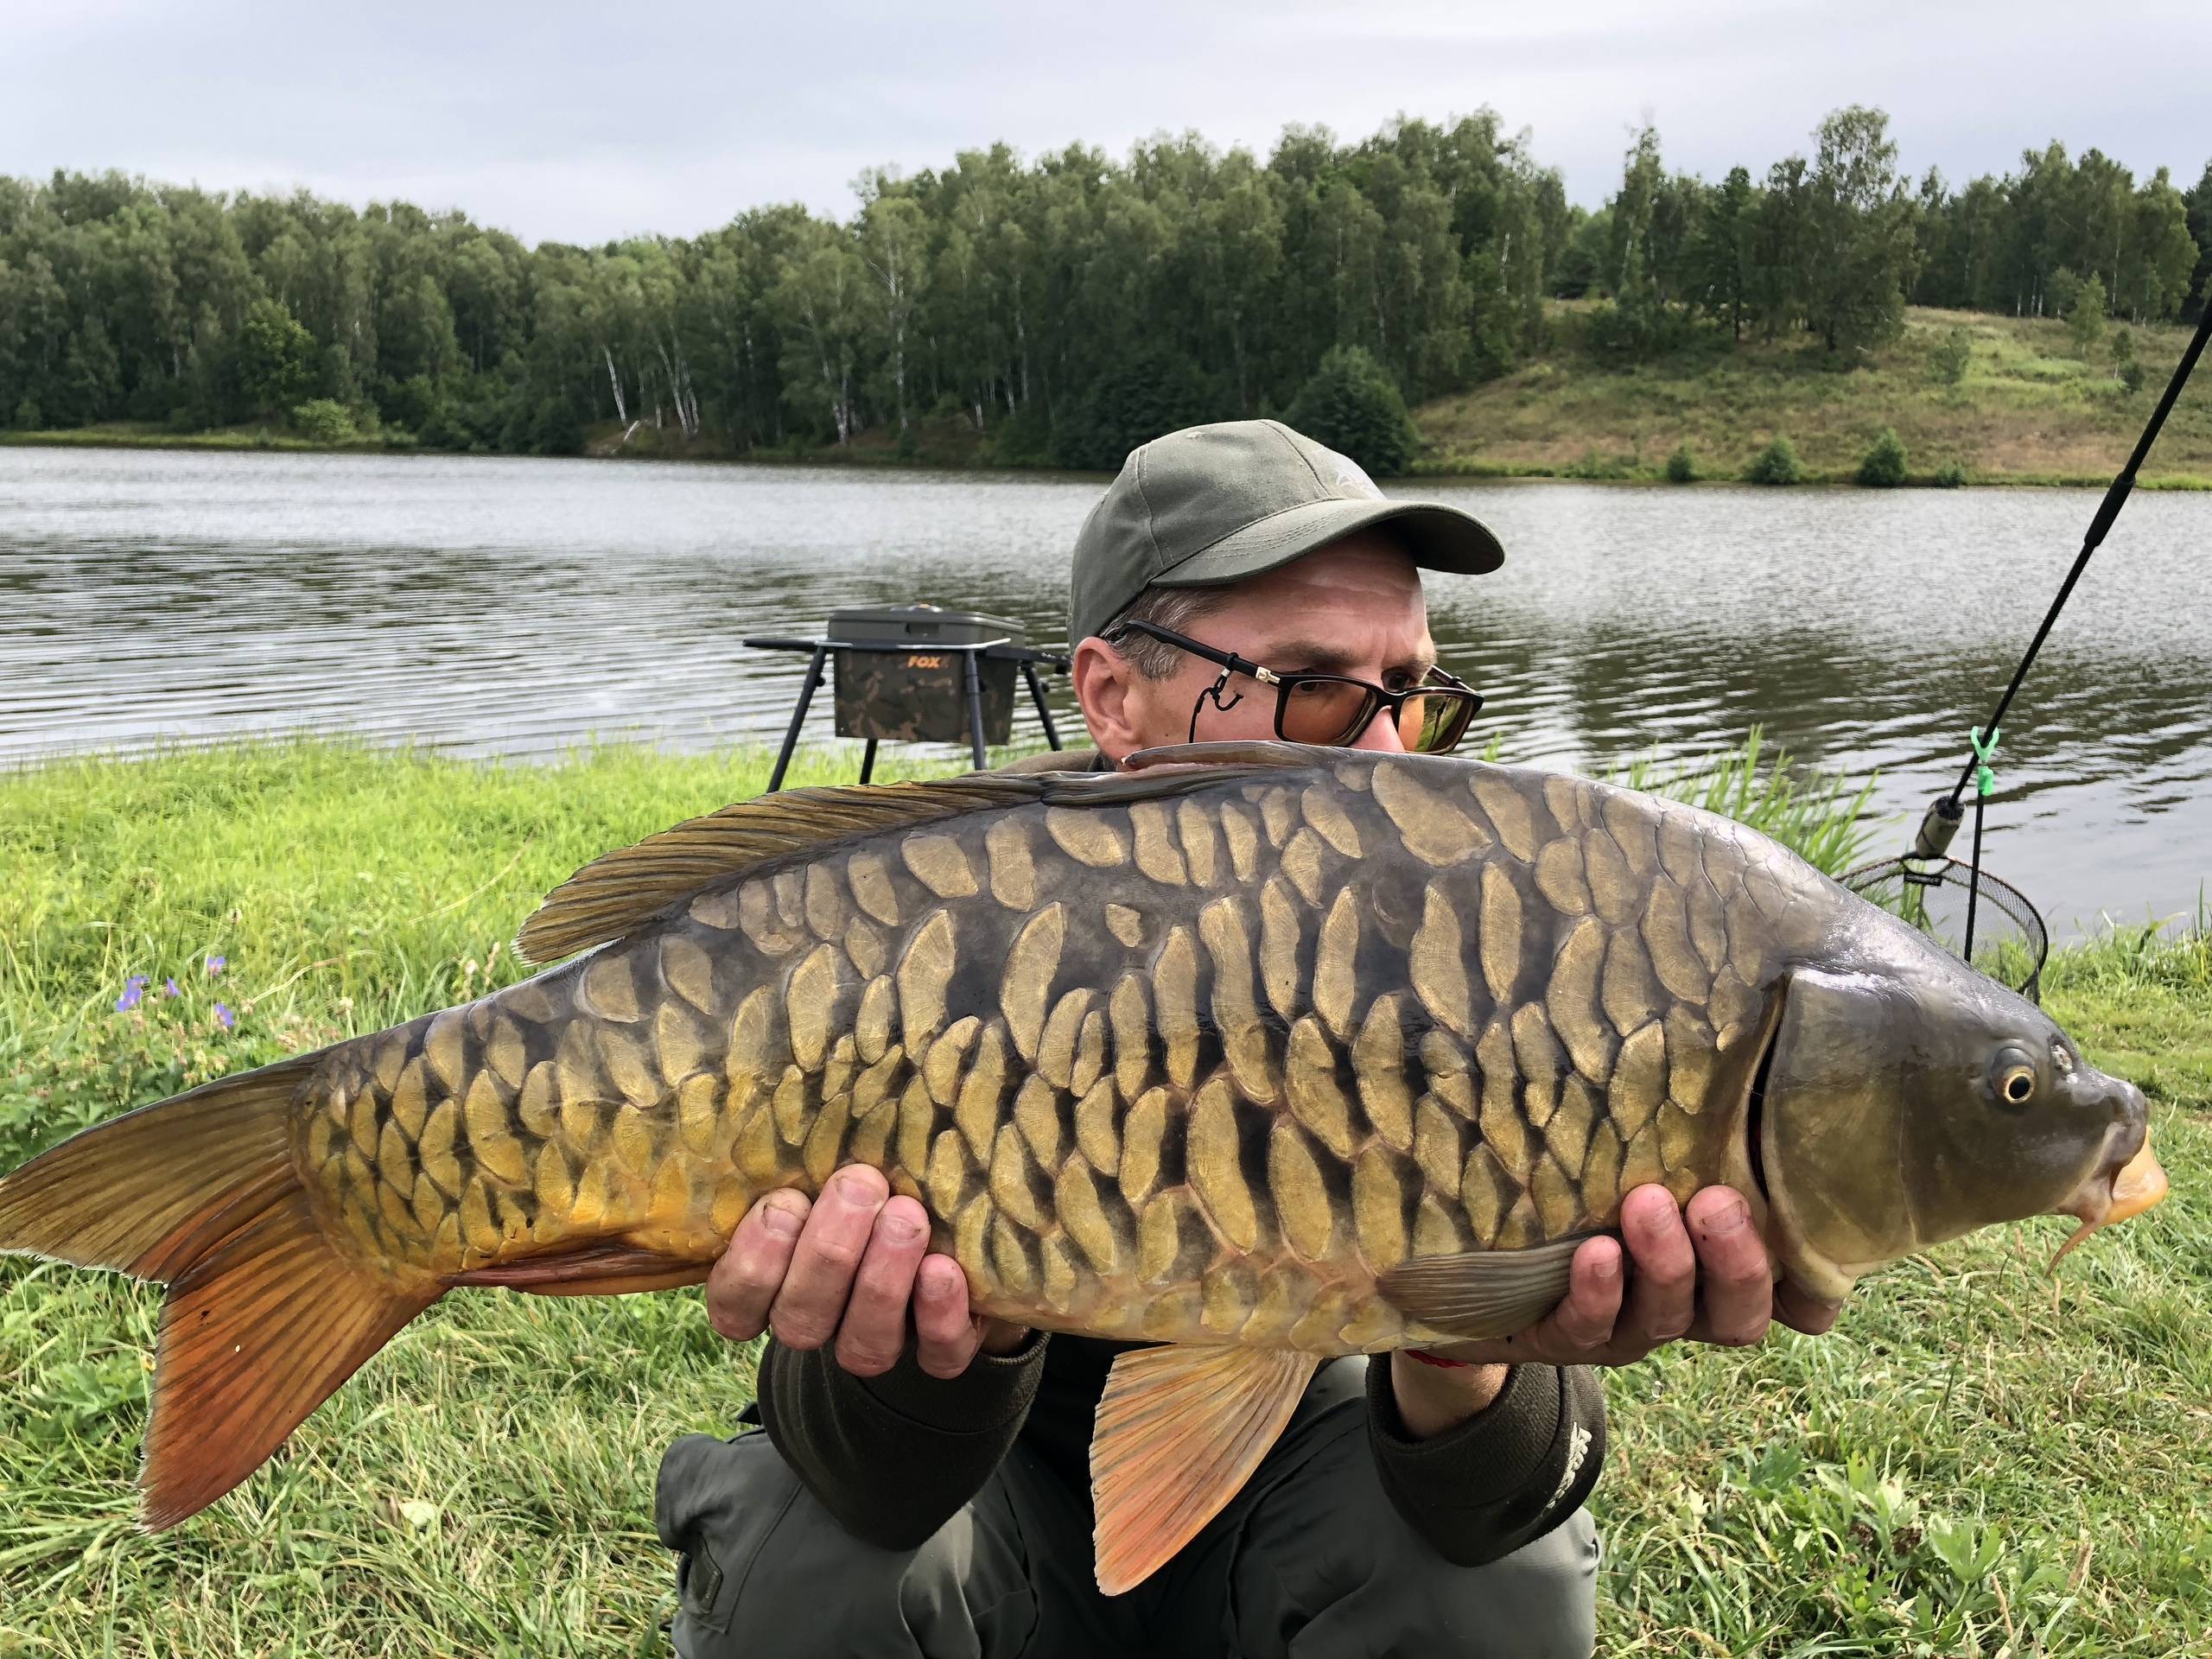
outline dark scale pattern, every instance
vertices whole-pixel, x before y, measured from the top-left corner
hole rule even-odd
[[[1726,1174],[1730,1140],[1776,973],[1817,943],[1829,895],[1801,866],[1725,821],[1592,784],[1459,762],[1344,756],[1329,769],[1230,779],[1175,798],[1092,808],[1041,804],[974,813],[777,861],[708,887],[660,923],[518,988],[335,1050],[302,1109],[300,1157],[330,1218],[363,1252],[452,1275],[595,1240],[620,1240],[685,1261],[710,1258],[754,1198],[779,1184],[816,1188],[842,1162],[874,1163],[925,1205],[985,1305],[1034,1322],[1131,1337],[1229,1336],[1339,1351],[1404,1339],[1399,1318],[1370,1292],[1374,1276],[1410,1256],[1523,1247],[1607,1225],[1628,1186],[1659,1179],[1681,1195]]]

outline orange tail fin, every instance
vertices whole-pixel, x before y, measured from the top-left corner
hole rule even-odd
[[[397,1331],[442,1294],[441,1285],[391,1281],[346,1261],[315,1225],[291,1160],[288,1107],[320,1057],[309,1055],[218,1082],[86,1130],[0,1180],[0,1253],[29,1253],[169,1284],[157,1345],[146,1460],[141,1478],[147,1525],[158,1530],[188,1518],[240,1483],[273,1453],[295,1427]]]

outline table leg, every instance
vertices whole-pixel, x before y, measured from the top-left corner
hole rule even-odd
[[[823,682],[823,665],[828,653],[826,647],[817,647],[812,653],[804,681],[768,785],[768,792],[776,792],[781,787],[814,691]]]
[[[966,651],[962,653],[963,663],[965,684],[974,766],[978,772],[986,768],[987,761],[981,693],[980,676],[975,651]]]
[[[1050,748],[1054,751],[1060,751],[1064,747],[1059,738],[1042,687],[1033,664],[1026,661],[1021,664],[1021,671],[1033,700]]]

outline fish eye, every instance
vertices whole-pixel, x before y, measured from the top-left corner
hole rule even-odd
[[[1993,1060],[1990,1075],[1996,1097],[2000,1103],[2015,1109],[2024,1107],[2034,1099],[2040,1078],[2031,1054],[2016,1044],[2008,1044],[1999,1049]]]

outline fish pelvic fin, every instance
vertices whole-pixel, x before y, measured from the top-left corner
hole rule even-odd
[[[31,1254],[169,1285],[160,1327],[142,1488],[146,1524],[157,1530],[188,1518],[239,1483],[392,1334],[439,1296],[442,1286],[391,1282],[343,1258],[315,1223],[293,1163],[289,1119],[292,1102],[321,1057],[310,1054],[214,1083],[86,1129],[0,1180],[0,1253]]]
[[[1408,1259],[1381,1274],[1376,1284],[1381,1296],[1408,1319],[1465,1339],[1501,1338],[1518,1332],[1547,1316],[1567,1294],[1573,1256],[1587,1235],[1560,1239],[1523,1249],[1470,1252]]]
[[[1137,1586],[1191,1541],[1242,1489],[1284,1429],[1320,1361],[1314,1355],[1286,1351],[1237,1347],[1161,1346],[1125,1352],[1115,1359],[1097,1408],[1090,1451],[1096,1579],[1103,1594],[1119,1595]]]

